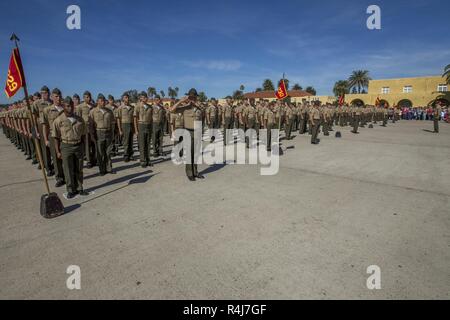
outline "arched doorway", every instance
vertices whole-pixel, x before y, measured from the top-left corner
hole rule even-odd
[[[441,106],[445,106],[446,107],[450,106],[450,102],[446,99],[444,98],[438,98],[432,102],[433,107],[437,102],[440,102],[441,104]]]
[[[410,101],[412,100],[404,99],[398,102],[397,106],[401,108],[411,108],[413,107],[413,103]]]
[[[365,105],[364,101],[363,101],[360,99],[356,99],[352,101],[351,104],[352,105],[356,105],[360,107]]]

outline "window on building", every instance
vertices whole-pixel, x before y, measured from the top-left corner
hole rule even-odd
[[[412,91],[412,86],[408,85],[409,86],[404,86],[403,89],[403,93],[411,93]]]
[[[447,92],[448,90],[448,86],[445,84],[439,84],[438,86],[438,90],[436,91],[441,92]]]
[[[384,94],[389,94],[390,92],[390,87],[382,87],[381,93]]]

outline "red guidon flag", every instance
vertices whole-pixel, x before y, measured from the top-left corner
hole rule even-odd
[[[276,98],[279,100],[286,98],[288,95],[284,79],[280,81],[278,89],[276,93]]]
[[[11,56],[10,61],[7,78],[5,89],[5,92],[9,99],[17,93],[21,87],[25,85],[25,81],[19,50],[16,48],[14,48]]]
[[[378,106],[379,106],[381,102],[379,97],[378,96],[375,102],[375,105]]]
[[[338,100],[339,106],[342,106],[345,102],[345,95],[341,95],[339,98],[339,102]]]

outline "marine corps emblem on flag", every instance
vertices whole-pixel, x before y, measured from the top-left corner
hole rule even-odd
[[[17,48],[14,48],[11,56],[6,83],[5,90],[6,95],[10,98],[14,96],[20,89],[21,87],[25,85],[25,80],[21,61],[19,51]]]
[[[286,98],[288,95],[284,79],[280,81],[278,89],[276,93],[276,98],[279,100]]]

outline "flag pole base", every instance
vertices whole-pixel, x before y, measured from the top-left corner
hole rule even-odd
[[[40,213],[44,218],[49,219],[55,218],[64,214],[64,207],[60,199],[56,193],[49,193],[51,194],[46,194],[41,196],[40,211]]]

